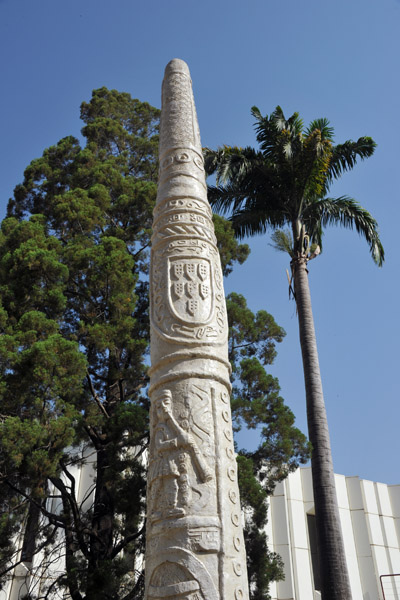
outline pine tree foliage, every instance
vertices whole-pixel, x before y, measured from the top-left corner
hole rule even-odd
[[[29,589],[31,599],[62,596],[65,589],[73,600],[139,600],[144,593],[140,559],[144,546],[146,472],[143,456],[148,445],[148,400],[147,395],[149,354],[148,275],[152,213],[156,191],[159,110],[126,94],[103,88],[94,91],[90,102],[81,104],[84,145],[69,135],[29,164],[10,202],[0,233],[0,404],[0,579],[3,584],[19,561],[29,568],[35,556],[42,551],[45,570],[59,554],[65,561],[66,571],[40,589]],[[280,397],[278,382],[267,374],[263,366],[272,364],[276,345],[285,334],[264,310],[253,316],[242,296],[232,295],[227,301],[233,331],[230,349],[234,370],[233,409],[237,426],[261,427],[261,445],[255,454],[242,452],[239,458],[244,505],[248,510],[249,563],[256,598],[268,599],[268,580],[281,575],[279,559],[268,554],[262,528],[266,520],[266,498],[274,484],[306,457],[307,449],[304,438],[293,425],[293,416]],[[214,219],[225,274],[248,257],[248,246],[236,242],[231,225],[219,216]],[[82,496],[78,478],[79,468],[85,465],[91,474],[90,485]]]

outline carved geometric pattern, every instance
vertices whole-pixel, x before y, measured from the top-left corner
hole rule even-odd
[[[234,536],[233,540],[233,544],[236,550],[239,552],[241,548],[241,541],[239,536]]]
[[[239,585],[235,590],[235,600],[243,600],[244,596],[243,590]]]
[[[240,523],[240,519],[238,514],[236,513],[232,513],[231,516],[232,523],[236,526],[234,527],[238,527]]]
[[[232,503],[236,504],[238,497],[237,499],[237,495],[235,491],[236,490],[231,489],[228,494],[230,499]]]

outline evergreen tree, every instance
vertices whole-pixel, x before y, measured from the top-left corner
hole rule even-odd
[[[63,139],[26,168],[23,183],[16,187],[0,231],[0,366],[1,372],[0,395],[0,576],[3,583],[18,560],[29,568],[36,553],[44,549],[44,569],[61,553],[65,560],[66,570],[46,588],[48,595],[66,588],[73,600],[129,600],[143,596],[143,579],[140,558],[143,554],[146,474],[143,456],[148,444],[148,276],[150,233],[156,186],[159,110],[124,93],[104,88],[94,91],[90,102],[81,105],[85,146],[72,136]],[[253,316],[241,296],[231,295],[228,308],[232,325],[231,356],[234,366],[234,415],[237,426],[263,427],[260,447],[255,453],[242,452],[239,460],[244,504],[248,513],[249,564],[256,597],[267,598],[268,579],[280,575],[278,559],[267,553],[265,537],[261,530],[266,520],[266,497],[275,483],[303,460],[307,452],[304,437],[293,426],[293,416],[280,397],[278,383],[263,370],[274,359],[275,345],[285,334],[265,311]],[[214,218],[225,274],[231,272],[234,262],[244,262],[249,249],[235,241],[231,225],[220,217]],[[89,486],[80,487],[77,475],[83,464],[92,476]],[[39,598],[43,591],[29,590],[31,598]],[[21,529],[25,532],[22,540],[17,536]]]

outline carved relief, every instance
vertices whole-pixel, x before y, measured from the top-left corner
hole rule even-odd
[[[232,460],[235,458],[234,453],[233,447],[229,446],[226,448],[226,453],[228,458]]]
[[[233,504],[237,504],[236,503],[238,499],[238,498],[237,494],[235,490],[231,489],[228,494],[230,499]]]
[[[230,419],[230,416],[228,411],[226,410],[225,409],[222,413],[222,418],[223,416],[224,421],[228,423]]]
[[[213,479],[213,473],[207,461],[212,454],[209,429],[211,416],[206,391],[192,384],[182,402],[177,402],[177,417],[174,416],[172,408],[172,395],[170,389],[163,390],[156,398],[154,402],[153,417],[156,422],[153,435],[154,443],[153,456],[149,464],[148,491],[150,513],[149,518],[152,523],[164,519],[179,518],[186,515],[189,507],[199,509],[207,503],[210,491],[199,484],[205,484]],[[192,404],[196,404],[195,410]]]
[[[156,400],[155,410],[157,421],[154,433],[155,456],[149,464],[148,483],[148,493],[152,511],[150,517],[152,522],[163,518],[182,517],[185,513],[184,507],[178,507],[178,496],[179,486],[178,482],[180,475],[177,462],[176,450],[189,442],[185,439],[179,438],[171,422],[172,413],[170,392],[168,390]]]
[[[219,550],[220,544],[220,536],[219,529],[214,527],[215,528],[207,527],[209,528],[197,529],[189,531],[190,546],[193,551],[202,552],[215,552]]]
[[[163,228],[168,227],[172,225],[199,225],[203,227],[207,227],[211,229],[211,221],[209,217],[202,214],[198,214],[194,212],[173,212],[173,213],[165,215],[157,221],[157,227],[154,228],[157,229],[157,233],[162,232]],[[182,229],[181,233],[186,233],[186,231]],[[211,239],[211,234],[208,238]]]
[[[230,480],[234,482],[235,480],[236,482],[236,470],[234,466],[229,466],[227,470],[227,474]]]
[[[237,586],[235,590],[235,600],[243,600],[244,596],[244,593],[242,587],[238,586]]]
[[[168,244],[165,249],[164,252],[168,254],[172,254],[178,255],[182,253],[189,255],[203,255],[215,259],[217,255],[217,249],[212,245],[206,242],[196,239],[191,240],[189,239],[178,239]]]
[[[240,523],[240,519],[238,514],[236,513],[232,513],[231,516],[232,523],[236,526],[234,527],[238,527]]]
[[[179,166],[184,165],[189,163],[190,166],[195,165],[196,169],[204,172],[204,160],[202,155],[192,149],[186,148],[180,149],[175,149],[165,156],[162,157],[160,163],[160,177],[163,178],[163,173],[169,169],[174,166]]]
[[[187,212],[199,214],[211,222],[212,216],[212,212],[209,205],[205,200],[183,197],[176,199],[169,199],[159,202],[154,209],[154,222],[153,227],[155,227],[161,215],[188,213]]]
[[[229,402],[229,395],[225,390],[221,392],[220,397],[222,401],[226,404]]]
[[[232,433],[230,429],[226,428],[224,430],[224,435],[226,439],[230,442],[231,442],[233,438],[232,437]]]
[[[200,223],[180,222],[182,223],[169,222],[163,227],[158,229],[154,234],[152,240],[153,246],[155,246],[161,241],[168,241],[168,238],[182,237],[184,236],[188,238],[190,237],[203,239],[212,243],[215,245],[216,241],[215,234],[211,231],[209,227]]]
[[[190,80],[185,73],[175,72],[169,75],[168,81],[168,85],[163,85],[163,107],[166,107],[162,116],[160,142],[161,147],[167,147],[173,145],[177,145],[184,140],[196,146],[200,147],[200,138],[196,115],[190,84]],[[168,123],[168,127],[163,128],[163,119]]]
[[[148,592],[148,597],[157,600],[165,600],[163,599],[177,600],[181,598],[187,600],[200,600],[204,598],[199,583],[189,571],[182,565],[172,562],[166,561],[157,567],[152,575]]]
[[[227,335],[227,324],[225,306],[223,294],[218,292],[220,284],[220,270],[208,256],[200,257],[187,254],[169,254],[168,249],[166,257],[162,251],[155,251],[153,255],[151,278],[151,292],[152,296],[151,311],[151,317],[153,326],[168,339],[177,341],[190,340],[209,343],[218,337]],[[203,253],[205,248],[194,246]]]
[[[205,259],[194,258],[183,260],[179,257],[173,259],[169,258],[168,277],[168,292],[169,309],[176,318],[182,321],[186,324],[190,323],[197,324],[206,324],[210,319],[212,315],[214,295],[213,288],[212,268],[210,262]]]

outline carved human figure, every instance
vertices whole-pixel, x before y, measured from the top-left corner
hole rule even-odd
[[[179,480],[179,490],[182,506],[186,507],[190,506],[192,499],[192,489],[189,476],[189,464],[190,458],[187,452],[184,451],[179,453],[178,462],[178,468],[180,473]],[[179,413],[179,425],[184,432],[188,435],[193,442],[190,447],[192,451],[195,451],[195,447],[194,441],[190,433],[190,425],[189,420],[190,416],[188,398],[185,398],[185,408]]]
[[[188,461],[191,460],[194,468],[198,473],[201,482],[211,481],[212,477],[212,472],[206,464],[196,443],[189,431],[189,423],[186,418],[182,419],[180,425],[175,419],[172,412],[172,393],[167,389],[162,391],[155,401],[156,420],[157,424],[154,432],[155,448],[155,458],[150,462],[148,484],[153,506],[151,520],[155,521],[162,518],[169,518],[182,516],[186,513],[185,508],[190,504],[191,492],[188,470]]]
[[[183,508],[177,507],[179,486],[177,481],[180,476],[177,463],[177,456],[178,440],[171,429],[168,422],[172,415],[171,398],[171,394],[169,390],[165,390],[156,400],[155,404],[156,420],[157,425],[154,433],[155,447],[155,455],[149,466],[149,477],[148,484],[153,505],[153,509],[150,520],[154,521],[163,518],[184,516],[185,512]]]

